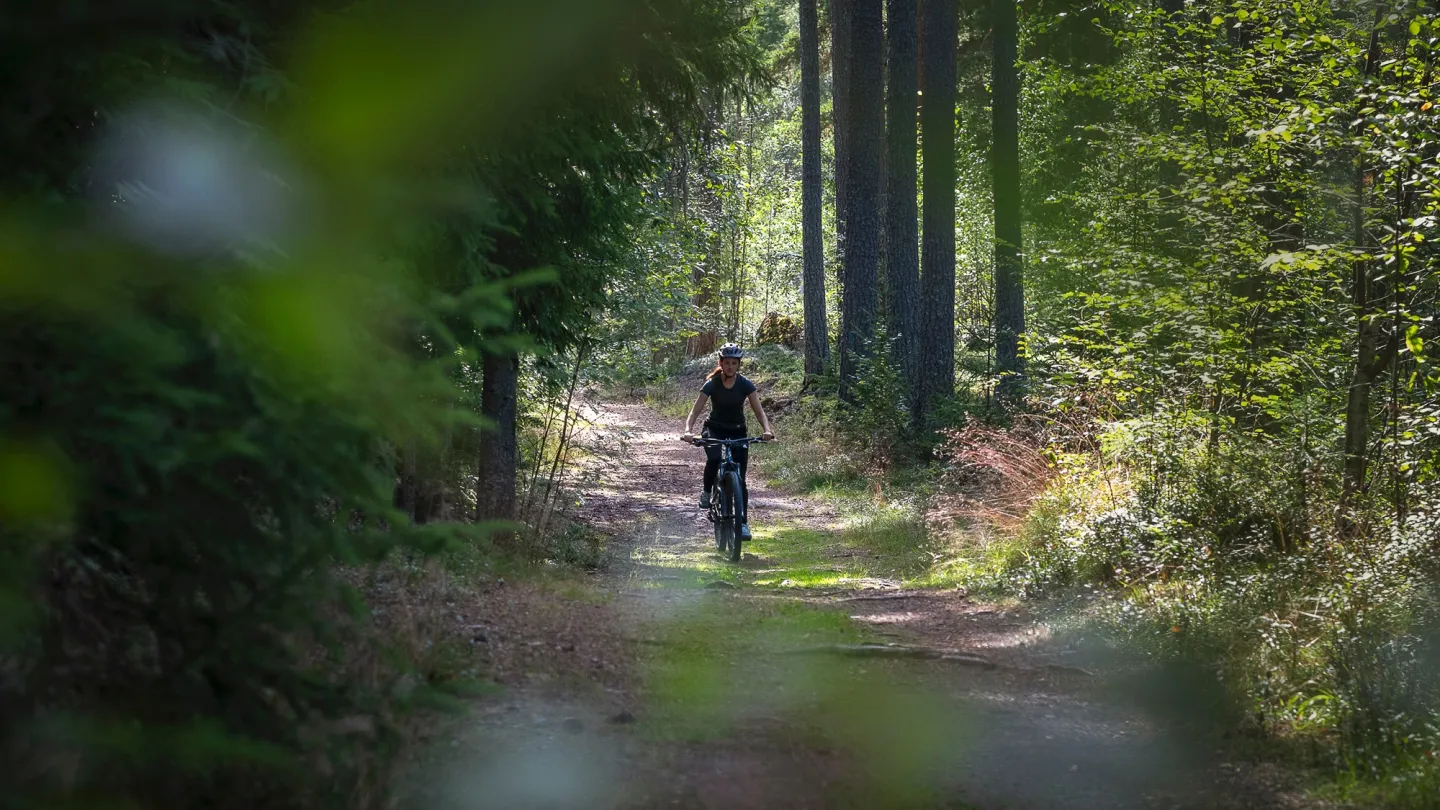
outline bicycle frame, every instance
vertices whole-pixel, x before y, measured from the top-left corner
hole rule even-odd
[[[763,437],[750,437],[734,439],[718,439],[701,437],[691,440],[698,447],[719,447],[722,451],[721,465],[717,479],[717,488],[721,491],[716,493],[709,511],[709,519],[716,525],[717,539],[723,550],[726,544],[731,544],[731,561],[738,560],[740,543],[739,530],[745,524],[748,511],[748,500],[745,495],[743,482],[740,477],[739,463],[733,459],[733,448],[745,447],[752,443],[764,441]],[[732,473],[738,490],[734,492],[734,503],[737,508],[735,515],[728,514],[730,501],[725,495]],[[727,538],[722,544],[721,538]]]

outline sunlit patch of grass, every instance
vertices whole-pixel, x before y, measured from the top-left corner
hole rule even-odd
[[[757,573],[752,583],[759,586],[810,588],[835,587],[849,580],[862,579],[867,575],[852,557],[839,557],[834,554],[840,549],[835,534],[807,529],[781,526],[755,531],[757,548],[763,549],[768,566]]]
[[[645,400],[646,405],[661,415],[675,419],[677,423],[687,415],[693,406],[696,396],[694,392],[690,392],[667,386],[663,388],[647,393]]]
[[[914,578],[913,586],[932,588],[965,587],[973,593],[982,593],[992,598],[1010,596],[1009,578],[1012,572],[1025,564],[1027,544],[1023,539],[1005,535],[976,533],[967,531],[949,543],[937,543],[936,559],[924,573]]]
[[[897,583],[913,581],[927,572],[932,559],[928,537],[918,516],[905,508],[869,510],[854,517],[837,533],[803,528],[779,526],[756,529],[756,549],[769,565],[753,578],[754,585],[811,588],[855,586],[865,581],[886,580]]]
[[[801,423],[803,416],[795,415],[777,421],[777,431],[782,440],[775,445],[766,448],[767,458],[762,468],[764,473],[772,482],[797,491],[817,494],[826,498],[828,489],[850,493],[862,493],[866,491],[866,477],[862,460],[858,457],[807,437],[804,430],[798,431],[799,435],[792,435],[791,427]]]
[[[918,515],[904,509],[890,509],[866,516],[848,525],[840,536],[842,545],[866,550],[870,553],[871,569],[881,575],[899,578],[908,578],[922,573],[927,570],[933,560],[931,553],[932,542]]]
[[[845,615],[789,601],[745,599],[730,593],[715,593],[694,602],[685,613],[658,626],[657,654],[646,664],[645,675],[652,702],[640,722],[640,731],[654,740],[700,742],[775,738],[839,751],[865,765],[844,776],[831,807],[932,807],[938,778],[974,727],[954,704],[923,689],[911,662],[880,662],[801,653],[813,647],[866,641],[865,633]]]
[[[814,661],[786,657],[786,653],[802,645],[862,641],[862,634],[845,615],[792,603],[738,599],[727,593],[715,593],[696,602],[687,611],[657,628],[659,654],[647,664],[647,680],[655,704],[642,729],[659,739],[704,740],[724,736],[749,717],[801,701],[804,692],[796,684],[815,680]]]
[[[646,587],[675,588],[697,588],[718,580],[733,583],[743,582],[746,578],[745,571],[719,555],[711,544],[698,539],[692,548],[677,551],[672,547],[639,547],[631,552],[631,563],[651,570],[651,575],[644,578]]]
[[[842,572],[824,572],[802,569],[780,571],[755,580],[754,584],[758,586],[788,588],[810,589],[843,588],[864,580],[865,576]]]

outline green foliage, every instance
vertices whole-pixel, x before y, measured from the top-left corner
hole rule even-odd
[[[766,344],[747,350],[742,372],[758,385],[765,387],[764,398],[790,399],[799,395],[805,383],[803,354],[796,350],[773,344]]]
[[[458,527],[421,532],[391,507],[394,467],[385,436],[395,429],[440,431],[447,412],[370,389],[402,386],[413,395],[444,388],[439,368],[411,367],[378,344],[356,344],[369,354],[371,377],[363,384],[351,375],[347,356],[299,372],[295,363],[313,358],[308,345],[267,336],[255,323],[256,279],[221,281],[204,272],[162,277],[143,258],[121,266],[150,286],[81,310],[55,298],[21,309],[8,300],[0,342],[21,361],[3,383],[6,433],[45,452],[7,450],[5,466],[55,483],[46,490],[15,490],[8,498],[6,602],[26,606],[25,618],[6,629],[4,656],[23,677],[0,696],[10,745],[29,738],[33,756],[78,756],[89,776],[71,787],[28,769],[10,770],[7,793],[38,804],[93,793],[154,803],[166,795],[213,806],[322,795],[334,785],[348,802],[371,755],[372,738],[327,735],[326,726],[358,713],[370,716],[379,733],[393,739],[382,695],[388,684],[353,679],[346,669],[362,607],[335,573],[335,565],[371,565],[399,544],[434,550],[467,532]],[[336,779],[318,784],[285,768],[253,768],[313,755],[328,759]],[[24,257],[66,284],[83,270],[58,251]],[[27,606],[25,597],[43,580],[47,596]],[[177,746],[189,754],[178,762],[165,754]],[[68,719],[52,728],[51,714]],[[99,255],[122,255],[105,245]]]
[[[882,465],[889,464],[909,424],[909,413],[906,401],[907,387],[892,359],[891,342],[883,324],[877,324],[872,349],[861,356],[854,385],[855,406],[848,408],[842,407],[838,416],[839,431],[863,453],[867,453],[872,462]]]
[[[801,338],[801,328],[791,317],[775,312],[769,312],[761,321],[756,333],[756,344],[761,345],[781,345],[795,350]]]
[[[474,561],[490,526],[462,523],[474,487],[480,352],[573,347],[593,324],[613,272],[647,236],[648,196],[669,146],[701,137],[704,104],[744,93],[760,67],[742,5],[725,0],[668,0],[596,5],[558,0],[538,6],[415,4],[132,4],[122,13],[88,3],[8,11],[0,74],[22,92],[0,103],[0,238],[0,346],[10,360],[0,388],[0,749],[8,752],[0,792],[19,806],[385,806],[393,755],[404,745],[404,712],[444,702],[438,687],[465,669],[450,646],[415,650],[371,627],[356,571],[402,568],[439,551]],[[557,533],[551,556],[568,564],[597,565],[603,551],[595,536],[571,527]],[[535,363],[536,396],[555,393],[554,364]]]
[[[1320,753],[1346,773],[1386,776],[1398,761],[1430,751],[1440,707],[1439,685],[1430,674],[1435,610],[1433,596],[1425,586],[1436,573],[1430,549],[1437,540],[1432,498],[1401,522],[1387,522],[1372,538],[1348,542],[1337,535],[1329,517],[1296,491],[1293,460],[1282,445],[1268,448],[1255,438],[1212,446],[1204,418],[1184,422],[1173,415],[1163,420],[1121,422],[1102,438],[1102,456],[1061,455],[1059,475],[1035,504],[1014,540],[972,550],[949,564],[980,589],[1023,596],[1048,595],[1080,617],[1068,619],[1084,634],[1098,634],[1151,660],[1186,662],[1217,672],[1269,731],[1285,731],[1321,746]]]
[[[1078,14],[1065,4],[1047,4],[1025,19],[1023,134],[1027,165],[1027,282],[1033,317],[1028,349],[1037,398],[1072,426],[1053,446],[1060,472],[1036,502],[1014,538],[972,549],[953,564],[982,585],[1010,593],[1075,597],[1107,632],[1154,656],[1197,661],[1224,674],[1231,690],[1247,695],[1271,729],[1332,746],[1341,769],[1365,782],[1422,759],[1439,704],[1423,671],[1432,608],[1421,584],[1433,574],[1421,548],[1433,541],[1432,514],[1440,385],[1429,351],[1440,279],[1435,271],[1432,96],[1433,10],[1421,4],[1273,2],[1184,4],[1179,11],[1121,0]],[[1367,465],[1357,486],[1342,486],[1347,441],[1359,437]],[[961,244],[991,226],[961,217]]]

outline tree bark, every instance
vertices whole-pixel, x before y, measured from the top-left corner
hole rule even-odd
[[[799,0],[801,68],[802,146],[802,217],[803,293],[805,349],[805,372],[807,376],[822,374],[829,358],[822,219],[823,209],[821,162],[819,51],[817,0]]]
[[[1019,154],[1018,120],[1019,76],[1017,66],[1018,19],[1015,0],[995,0],[994,54],[992,80],[993,93],[992,110],[993,117],[991,161],[994,205],[995,249],[995,301],[996,367],[1000,375],[996,397],[1004,404],[1016,404],[1023,388],[1024,362],[1019,343],[1024,331],[1023,265],[1021,255],[1023,219]]]
[[[483,360],[481,403],[482,415],[493,423],[482,434],[478,454],[478,470],[476,496],[478,520],[512,520],[515,516],[517,465],[517,396],[519,365],[517,354],[507,353],[497,355],[486,353]]]
[[[1381,310],[1373,305],[1375,283],[1371,273],[1372,261],[1367,257],[1356,257],[1352,270],[1352,302],[1356,326],[1356,352],[1345,412],[1344,461],[1340,506],[1342,514],[1341,526],[1348,533],[1354,528],[1348,513],[1356,498],[1366,487],[1370,425],[1371,396],[1375,381],[1388,363],[1390,347],[1381,347],[1382,330]],[[1356,172],[1353,224],[1357,247],[1363,249],[1368,246],[1365,216],[1365,171],[1362,165]]]
[[[919,256],[917,222],[917,161],[918,22],[916,0],[887,0],[888,28],[887,47],[886,214],[885,264],[887,285],[888,334],[893,344],[896,363],[906,388],[906,401],[913,410],[919,394]]]
[[[848,310],[843,303],[847,284],[845,243],[849,208],[849,174],[851,117],[850,112],[851,99],[850,80],[851,71],[852,7],[855,0],[829,0],[831,36],[833,140],[835,181],[835,224],[837,243],[836,281],[841,300],[839,343],[841,354],[849,330]]]
[[[1345,413],[1344,463],[1338,525],[1343,533],[1350,534],[1356,529],[1350,513],[1356,497],[1365,490],[1368,459],[1371,394],[1374,382],[1387,363],[1380,347],[1381,321],[1371,302],[1373,295],[1370,257],[1362,254],[1354,260],[1352,283],[1353,310],[1356,321],[1356,353]],[[1364,251],[1370,244],[1366,225],[1367,171],[1362,155],[1357,155],[1354,180],[1353,233],[1356,250]],[[1380,57],[1380,34],[1384,8],[1376,6],[1376,14],[1365,62],[1364,76],[1367,82],[1376,70]],[[1398,341],[1398,330],[1393,330],[1396,334],[1392,337]]]
[[[394,506],[405,512],[413,523],[416,518],[416,510],[419,474],[416,444],[414,439],[408,439],[400,452],[399,474],[393,500]]]
[[[876,314],[878,269],[881,235],[879,200],[884,146],[883,21],[881,0],[851,0],[851,32],[850,107],[851,123],[848,173],[849,197],[844,249],[846,281],[843,294],[847,331],[841,346],[841,375],[839,393],[842,401],[855,405],[854,388],[860,362],[870,352]]]
[[[955,274],[955,115],[958,0],[921,0],[921,131],[923,155],[923,223],[921,269],[920,395],[914,415],[917,422],[923,424],[934,399],[951,397],[954,388]]]

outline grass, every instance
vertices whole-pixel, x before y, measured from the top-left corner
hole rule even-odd
[[[936,553],[918,512],[908,504],[880,506],[853,499],[842,524],[832,529],[765,519],[752,525],[753,541],[747,545],[745,559],[738,565],[728,562],[707,542],[643,545],[632,551],[630,561],[653,570],[653,588],[696,588],[718,580],[741,586],[764,588],[854,588],[884,580],[887,584],[918,586],[926,582]],[[953,583],[929,582],[933,588]]]
[[[755,573],[752,582],[758,586],[817,588],[851,587],[881,579],[896,584],[910,584],[926,571],[930,562],[929,542],[918,517],[903,510],[885,510],[862,515],[836,532],[784,525],[755,529],[755,553],[763,557],[768,567]]]
[[[991,599],[1005,599],[1014,596],[1009,585],[1009,578],[1027,554],[1027,541],[1016,537],[971,529],[967,529],[949,543],[938,543],[937,556],[930,567],[914,581],[916,587],[964,587],[973,593],[982,594]]]
[[[692,393],[685,393],[671,386],[667,386],[658,390],[647,392],[644,399],[646,405],[661,415],[673,418],[677,424],[681,423],[693,407],[696,395]]]
[[[797,744],[838,753],[844,765],[826,805],[841,808],[903,808],[936,806],[935,774],[943,772],[942,762],[972,726],[950,702],[916,687],[915,663],[851,659],[808,653],[809,648],[866,641],[869,636],[845,614],[787,600],[752,598],[750,590],[695,591],[695,598],[654,626],[655,652],[641,668],[652,701],[637,730],[662,746],[680,743],[712,745],[719,751],[735,745],[783,753]],[[819,542],[796,543],[796,549],[816,550]],[[708,576],[708,566],[694,572]]]
[[[646,665],[646,677],[657,705],[648,715],[643,730],[655,738],[696,741],[727,736],[759,710],[778,711],[807,699],[795,682],[814,682],[821,674],[809,670],[810,660],[781,660],[786,652],[803,645],[863,641],[864,635],[845,615],[786,601],[738,599],[730,592],[706,592],[678,616],[667,620],[657,629],[658,653]],[[735,688],[743,683],[753,700],[741,706],[735,699]]]

